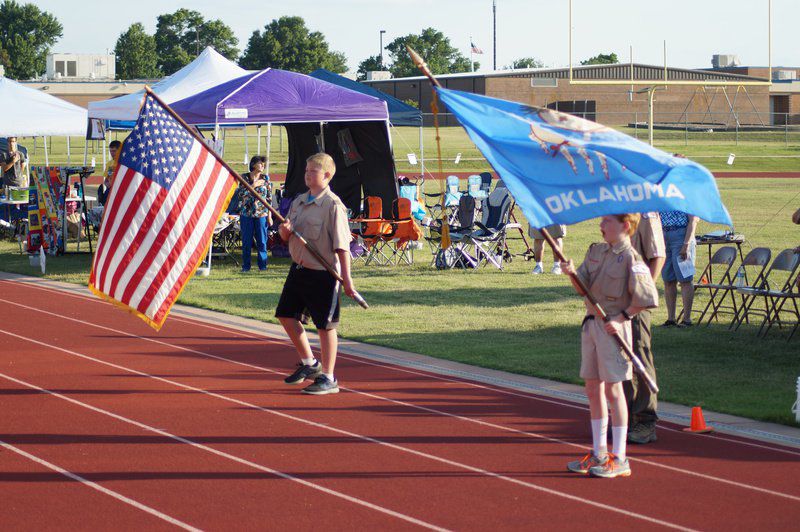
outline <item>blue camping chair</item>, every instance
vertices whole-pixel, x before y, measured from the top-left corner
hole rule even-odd
[[[470,175],[468,178],[468,194],[474,198],[479,201],[485,200],[488,196],[488,191],[483,188],[483,181],[480,175]]]

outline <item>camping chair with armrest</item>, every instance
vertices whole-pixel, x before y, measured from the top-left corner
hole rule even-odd
[[[469,240],[474,246],[478,265],[486,265],[490,263],[502,271],[504,260],[510,260],[510,255],[507,251],[506,240],[510,214],[513,201],[505,186],[494,190],[487,199],[482,214],[482,220],[476,223],[476,228],[466,235]]]
[[[758,287],[737,287],[736,291],[743,296],[741,304],[729,327],[736,330],[753,315],[762,317],[762,322],[758,334],[762,332],[772,318],[780,320],[780,314],[777,318],[773,318],[773,310],[772,303],[780,300],[783,293],[792,293],[794,283],[796,282],[795,275],[800,264],[800,256],[792,249],[785,249],[779,253],[773,261],[764,277],[762,285]],[[754,302],[761,297],[764,301],[764,309],[754,308]]]
[[[394,230],[391,221],[383,218],[382,199],[377,196],[368,196],[365,198],[366,208],[366,217],[356,219],[361,225],[361,229],[360,236],[367,251],[364,255],[365,266],[371,263],[382,265],[389,265],[391,256],[387,254],[387,248],[389,241],[392,237]]]
[[[410,245],[412,242],[416,242],[423,237],[423,232],[412,216],[412,202],[407,198],[400,197],[393,202],[393,219],[391,223],[393,227],[393,235],[391,241],[392,246],[390,260],[398,264],[402,261],[409,265],[413,264],[413,250]]]
[[[735,316],[738,311],[736,288],[737,278],[732,271],[733,261],[728,268],[724,268],[725,264],[720,264],[724,271],[720,272],[703,271],[700,277],[700,281],[694,284],[695,294],[707,290],[709,295],[709,300],[705,307],[700,313],[697,323],[701,323],[709,311],[707,325],[713,320],[719,321],[718,316],[722,314],[729,314]],[[759,247],[751,250],[745,257],[737,272],[741,271],[743,275],[743,286],[760,287],[764,284],[764,274],[771,258],[771,251],[767,248]],[[709,279],[719,279],[719,282],[703,282]],[[726,298],[730,298],[730,305],[724,305]],[[721,257],[727,261],[729,256]],[[706,269],[712,267],[710,262]],[[715,254],[712,260],[719,257]],[[727,256],[731,252],[726,252]],[[733,258],[735,262],[735,253]]]
[[[483,183],[482,179],[480,175],[470,175],[468,178],[468,186],[467,193],[478,201],[481,202],[486,199],[488,195],[487,191],[483,187]]]
[[[480,188],[484,193],[487,198],[491,191],[491,185],[493,177],[490,172],[483,172],[479,174],[481,180],[481,184]]]
[[[457,212],[460,198],[462,194],[460,190],[460,181],[458,176],[450,175],[446,179],[444,198],[442,198],[442,193],[423,193],[426,198],[435,198],[440,200],[436,203],[430,205],[426,199],[426,207],[431,214],[432,218],[437,219],[441,219],[443,210],[446,211],[448,223],[453,223]]]
[[[448,224],[449,234],[451,245],[446,248],[442,248],[442,225],[440,220],[430,226],[428,241],[433,254],[432,264],[438,269],[449,269],[457,267],[468,268],[476,268],[477,262],[469,252],[469,246],[470,242],[467,236],[473,229],[475,222],[475,199],[467,194],[463,194],[460,199],[458,208],[455,214],[454,223]]]

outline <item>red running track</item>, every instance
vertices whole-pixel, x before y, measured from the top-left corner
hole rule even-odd
[[[282,383],[282,376],[296,361],[288,343],[180,317],[171,317],[160,333],[98,300],[15,281],[0,281],[0,296],[4,317],[0,332],[0,529],[249,529],[308,528],[361,529],[610,529],[668,528],[721,530],[795,528],[800,518],[800,451],[726,436],[694,436],[664,424],[657,444],[630,449],[633,477],[599,481],[566,473],[564,463],[584,453],[590,437],[584,406],[341,355],[337,375],[345,389],[337,396],[309,397]]]

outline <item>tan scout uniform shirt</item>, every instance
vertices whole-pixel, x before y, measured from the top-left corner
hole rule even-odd
[[[630,238],[625,237],[612,247],[606,243],[599,243],[591,245],[582,264],[577,270],[577,274],[584,282],[592,295],[609,316],[615,316],[630,306],[653,308],[658,306],[658,294],[649,270],[631,246]],[[587,311],[592,312],[587,302]]]
[[[636,232],[631,239],[632,246],[642,259],[648,261],[658,257],[666,258],[666,248],[660,216],[658,212],[641,213],[641,219]]]
[[[350,247],[351,235],[345,207],[339,198],[327,187],[309,203],[309,192],[300,195],[293,201],[287,216],[296,231],[300,233],[309,243],[313,245],[328,262],[340,271],[336,250],[345,250],[349,252]],[[324,266],[313,256],[297,238],[289,238],[289,250],[294,262],[306,268],[317,270],[325,270]]]

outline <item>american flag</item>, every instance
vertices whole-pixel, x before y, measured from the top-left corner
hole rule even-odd
[[[482,54],[484,53],[482,49],[478,48],[471,40],[471,53],[476,54]]]
[[[235,188],[234,178],[208,148],[194,137],[151,95],[147,94],[136,125],[122,147],[110,194],[106,204],[88,287],[97,295],[133,312],[157,330],[161,327],[178,296],[205,256],[216,222],[230,200]]]

